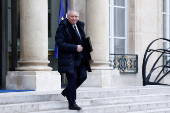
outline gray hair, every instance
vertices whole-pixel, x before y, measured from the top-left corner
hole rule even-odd
[[[74,9],[70,9],[67,13],[67,15],[68,17],[71,11],[76,11],[78,15],[79,18],[79,12]]]

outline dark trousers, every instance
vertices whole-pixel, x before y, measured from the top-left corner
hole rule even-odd
[[[82,63],[78,66],[74,67],[74,74],[70,74],[66,73],[67,78],[68,82],[68,85],[64,90],[67,92],[68,96],[67,98],[70,105],[75,104],[76,96],[76,89],[86,80],[87,76],[86,68],[83,62],[80,62]]]

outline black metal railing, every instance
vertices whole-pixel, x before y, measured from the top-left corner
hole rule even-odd
[[[170,52],[169,48],[165,49],[150,49],[150,48],[154,42],[159,41],[157,40],[162,40],[168,43],[170,42],[170,40],[165,38],[159,38],[157,39],[156,39],[149,44],[145,52],[143,60],[142,71],[143,83],[144,87],[146,85],[167,85],[169,84],[164,84],[160,82],[166,77],[166,76],[170,71],[170,60],[169,58]],[[155,53],[160,53],[160,54],[156,60],[155,61],[152,67],[151,66],[151,70],[147,73],[146,74],[146,70],[149,70],[146,68],[150,57],[154,55],[152,54]],[[150,79],[152,75],[156,70],[158,73],[158,74],[154,80],[152,82]],[[158,63],[161,59],[163,56],[163,65],[158,65]],[[153,60],[152,58],[151,60]],[[153,80],[153,77],[152,78]]]
[[[163,65],[166,66],[164,65],[168,66],[168,67],[164,67],[163,71],[163,73],[167,73],[170,69],[170,68],[167,68],[170,66],[170,56],[168,55],[164,55],[163,58]]]
[[[113,66],[114,70],[116,67],[120,72],[121,73],[138,73],[138,55],[134,54],[110,54],[110,62],[111,62],[110,66]]]

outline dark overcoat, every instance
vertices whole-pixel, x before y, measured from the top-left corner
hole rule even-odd
[[[79,45],[76,40],[77,40],[74,34],[73,28],[69,21],[66,19],[62,21],[61,21],[59,26],[56,32],[55,40],[58,47],[58,69],[59,73],[68,73],[73,74],[74,72],[74,61],[78,58],[77,45]],[[82,41],[84,59],[83,61],[86,67],[87,71],[91,72],[90,62],[91,60],[90,52],[87,49],[86,36],[84,30],[84,26],[85,26],[84,22],[82,22],[78,20],[77,24],[76,24],[78,28],[80,33],[81,33],[81,37]]]

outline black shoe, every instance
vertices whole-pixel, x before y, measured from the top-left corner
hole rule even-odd
[[[72,104],[74,105],[69,105],[69,109],[72,110],[79,110],[83,109],[76,104]]]
[[[65,97],[66,95],[66,91],[64,90],[60,93]]]
[[[61,94],[65,97],[68,98],[68,95],[66,91],[64,89]]]
[[[67,98],[68,101],[68,94],[64,89],[61,93],[63,96]]]

